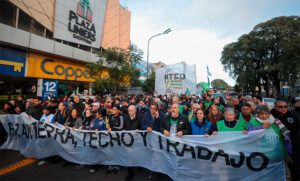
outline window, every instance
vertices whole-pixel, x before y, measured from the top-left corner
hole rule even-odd
[[[44,30],[45,28],[39,23],[32,18],[20,9],[19,12],[19,28],[23,30],[40,36],[44,36]]]
[[[1,0],[0,3],[0,23],[1,23],[11,26],[15,26],[16,12],[16,7],[9,3],[9,2]]]

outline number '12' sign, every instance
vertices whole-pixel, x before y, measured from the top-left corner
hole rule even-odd
[[[58,81],[53,80],[49,80],[45,79],[43,80],[43,84],[42,95],[43,101],[47,99],[49,98],[47,97],[57,97],[58,83]]]

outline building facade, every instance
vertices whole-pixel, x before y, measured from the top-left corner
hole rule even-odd
[[[90,62],[96,62],[98,59],[97,53],[111,47],[115,47],[126,49],[130,46],[130,20],[131,12],[119,4],[119,0],[51,0],[47,1],[37,0],[5,0],[0,2],[0,100],[4,101],[14,99],[19,95],[25,95],[25,97],[42,96],[46,99],[49,94],[51,94],[61,97],[67,94],[77,93],[84,94],[93,94],[92,83],[94,79],[89,73],[86,64]]]

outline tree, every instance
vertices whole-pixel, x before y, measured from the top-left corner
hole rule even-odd
[[[228,85],[224,80],[220,79],[214,79],[211,83],[213,89],[216,89],[221,90],[219,89],[224,89],[228,88]]]
[[[143,91],[147,93],[152,94],[155,90],[155,73],[153,69],[152,69],[151,73],[152,72],[148,79],[145,80],[142,85]]]
[[[95,78],[94,87],[95,91],[98,92],[108,93],[109,92],[116,93],[117,89],[123,86],[130,85],[141,85],[138,79],[141,73],[132,65],[139,62],[142,58],[143,52],[134,45],[131,45],[127,50],[115,47],[99,52],[99,60],[94,63],[89,63],[86,65],[90,70],[90,74]]]
[[[289,17],[278,17],[257,25],[254,28],[251,32],[240,37],[237,42],[230,43],[223,48],[221,61],[224,66],[224,70],[230,73],[230,76],[236,79],[237,85],[241,86],[242,89],[254,92],[257,86],[260,90],[263,85],[268,97],[269,87],[275,87],[277,93],[277,97],[280,97],[280,86],[287,82],[291,85],[295,83],[297,75],[299,72],[299,67],[297,70],[297,66],[300,59],[300,17],[296,16],[291,16]]]

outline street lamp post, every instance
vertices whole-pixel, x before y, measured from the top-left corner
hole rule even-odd
[[[148,41],[147,48],[147,78],[148,80],[149,72],[149,48],[150,40],[155,37],[165,34],[167,34],[172,31],[171,30],[169,27],[168,29],[161,33],[151,36]]]

